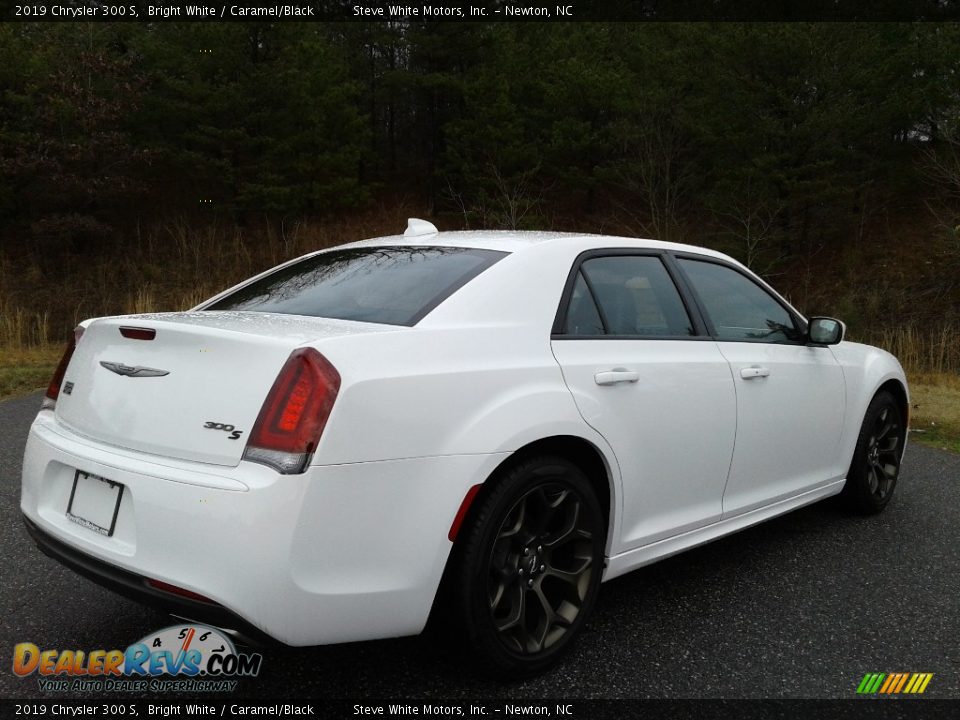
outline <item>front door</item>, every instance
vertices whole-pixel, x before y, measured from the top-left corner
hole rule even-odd
[[[720,351],[730,364],[737,400],[737,427],[736,446],[723,499],[723,517],[731,517],[819,487],[843,476],[844,469],[835,466],[844,418],[845,388],[842,369],[829,348],[807,345],[803,330],[785,306],[757,282],[734,267],[704,259],[681,257],[677,261],[697,296]]]

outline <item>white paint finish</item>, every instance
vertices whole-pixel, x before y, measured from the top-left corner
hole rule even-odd
[[[907,408],[909,413],[909,391],[903,370],[898,360],[891,354],[876,347],[850,342],[843,342],[829,348],[842,368],[845,380],[846,392],[846,404],[849,409],[843,431],[838,454],[841,459],[851,457],[858,437],[864,414],[877,389],[889,382],[898,383],[907,393]],[[904,438],[905,445],[908,440],[908,436]]]
[[[235,471],[250,491],[237,492],[162,480],[163,469],[135,460],[128,469],[112,454],[89,448],[82,459],[63,449],[70,443],[57,434],[32,432],[26,451],[21,510],[45,531],[82,552],[126,570],[174,584],[210,597],[281,641],[293,645],[308,645],[416,634],[424,625],[451,546],[446,534],[468,488],[484,480],[507,455],[455,456],[311,468],[305,475],[281,476],[262,466],[244,462]],[[103,537],[66,519],[62,484],[50,479],[70,476],[75,466],[125,484],[124,507],[114,539]],[[195,472],[202,473],[206,466],[196,463]]]
[[[615,553],[712,523],[720,518],[722,496],[733,449],[736,424],[736,401],[729,366],[712,341],[678,340],[593,340],[557,339],[551,345],[584,420],[608,441],[615,453],[623,477],[622,530],[613,547]],[[638,381],[598,386],[596,376],[620,367],[638,375]]]
[[[248,312],[188,312],[90,320],[67,374],[75,391],[60,396],[56,413],[41,411],[31,430],[25,453],[21,507],[45,531],[83,553],[213,598],[269,634],[292,645],[337,642],[416,633],[424,626],[451,545],[445,536],[468,487],[485,481],[510,453],[541,438],[567,436],[586,442],[601,454],[611,495],[607,578],[839,491],[866,406],[882,382],[906,382],[897,360],[883,351],[852,343],[816,348],[689,340],[551,340],[550,334],[568,272],[577,254],[595,248],[646,248],[692,251],[723,258],[712,251],[653,241],[558,233],[433,233],[417,241],[399,236],[363,241],[360,246],[415,244],[490,248],[510,253],[409,328]],[[304,475],[280,476],[265,466],[239,460],[245,443],[201,426],[208,421],[227,423],[248,432],[280,368],[293,349],[306,345],[321,351],[340,372],[341,389],[311,466]],[[126,485],[115,536],[108,539],[68,521],[64,514],[75,467]],[[101,359],[170,370],[164,378],[126,379],[98,366]],[[119,325],[154,327],[155,341],[121,340]]]
[[[737,399],[736,447],[723,500],[724,517],[739,514],[808,490],[845,476],[850,457],[842,459],[838,453],[846,403],[843,373],[829,348],[749,342],[718,342],[718,346],[732,367]],[[767,374],[744,377],[743,371],[758,368]]]
[[[293,349],[310,341],[345,334],[369,335],[381,331],[397,331],[393,326],[301,318],[269,313],[182,313],[99,319],[87,325],[64,379],[75,384],[71,394],[61,393],[55,412],[60,421],[81,434],[108,444],[155,455],[233,467],[239,462],[250,431],[274,379]],[[100,366],[103,361],[168,371],[163,377],[125,377]],[[156,329],[156,338],[148,341],[124,338],[118,328],[127,325]],[[231,425],[244,434],[234,440],[227,431],[204,429],[208,422]]]
[[[625,552],[609,558],[603,580],[608,581],[640,567],[650,564],[757,524],[839,493],[844,485],[842,480],[833,482],[811,491],[754,510],[721,520],[712,524]]]
[[[549,348],[549,336],[533,334],[525,326],[499,326],[435,330],[421,329],[392,337],[387,356],[375,337],[363,336],[347,337],[316,345],[341,373],[341,391],[313,460],[318,465],[434,455],[511,451],[548,433],[583,435],[590,428],[585,428]]]
[[[174,482],[221,490],[244,491],[249,489],[246,476],[242,481],[235,469],[208,465],[151,455],[114,446],[93,440],[77,433],[57,420],[53,412],[43,411],[37,417],[31,428],[28,441],[34,437],[56,445],[76,458],[77,467],[83,470],[82,457],[95,454],[100,464],[112,468],[129,468],[139,473]]]
[[[409,238],[437,234],[438,230],[432,223],[416,218],[409,218],[407,228],[404,233],[404,237]]]

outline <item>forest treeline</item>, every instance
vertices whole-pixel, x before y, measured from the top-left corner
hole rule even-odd
[[[328,24],[19,24],[0,28],[0,311],[43,314],[58,332],[81,315],[148,308],[202,291],[314,244],[353,238],[324,236],[325,229],[381,214],[392,222],[407,209],[432,217],[443,227],[575,229],[632,234],[717,246],[771,276],[808,310],[833,311],[863,323],[960,320],[960,26],[930,23],[832,24],[495,24],[389,22]]]

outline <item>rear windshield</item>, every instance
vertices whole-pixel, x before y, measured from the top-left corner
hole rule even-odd
[[[242,310],[300,315],[410,326],[414,325],[456,290],[504,257],[507,253],[489,250],[453,247],[367,247],[328,251],[279,269],[209,305],[203,310]]]

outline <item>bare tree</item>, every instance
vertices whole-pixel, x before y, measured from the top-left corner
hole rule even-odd
[[[469,196],[458,190],[448,177],[446,184],[445,196],[457,205],[467,228],[471,227],[471,219],[476,218],[480,227],[488,229],[503,229],[516,230],[523,226],[524,220],[541,214],[544,189],[539,183],[539,165],[508,176],[496,162],[489,162],[486,167],[483,186]]]
[[[735,241],[742,250],[745,265],[762,275],[768,275],[773,267],[785,259],[780,251],[770,252],[775,244],[771,242],[779,227],[779,220],[784,206],[782,201],[762,189],[761,184],[754,175],[750,173],[743,182],[735,185],[730,193],[725,193],[719,201],[713,203],[713,211],[720,225]]]
[[[925,292],[937,299],[953,296],[960,288],[960,124],[943,127],[937,144],[924,150],[921,162],[921,170],[934,189],[934,195],[926,201],[927,206],[942,231],[938,242],[941,259],[941,271],[936,280]]]
[[[640,127],[621,127],[621,139],[624,158],[614,178],[627,193],[627,199],[619,202],[621,210],[636,223],[642,235],[665,240],[683,240],[684,230],[681,216],[683,204],[695,177],[693,164],[688,161],[687,142],[676,123],[662,112],[652,111],[643,115]]]
[[[535,187],[535,180],[540,169],[538,165],[509,178],[505,177],[497,166],[491,164],[490,169],[493,184],[494,196],[490,215],[487,219],[487,226],[515,230],[519,228],[523,220],[530,215],[538,213],[542,202],[543,191]]]
[[[954,127],[943,129],[936,147],[930,147],[924,151],[921,168],[927,178],[935,188],[936,195],[927,201],[927,206],[945,233],[953,253],[960,255],[960,128]]]

